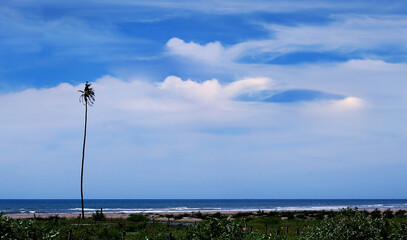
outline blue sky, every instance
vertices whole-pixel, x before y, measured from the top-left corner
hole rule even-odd
[[[79,198],[80,171],[84,108],[77,99],[84,82],[90,81],[96,93],[96,103],[89,111],[88,141],[85,163],[85,198],[407,198],[406,174],[407,106],[407,3],[400,1],[340,1],[126,1],[58,1],[6,0],[0,7],[0,129],[1,198]]]

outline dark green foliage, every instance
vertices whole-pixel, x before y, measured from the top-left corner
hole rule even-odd
[[[376,208],[375,210],[370,213],[370,216],[373,218],[381,218],[382,216],[381,211]]]
[[[332,218],[332,217],[336,216],[336,212],[335,212],[331,210],[331,211],[326,212],[328,218]]]
[[[98,210],[96,212],[92,214],[92,219],[95,221],[104,221],[106,218],[105,214],[102,212]]]
[[[297,218],[302,219],[306,219],[306,218],[305,214],[301,213],[299,213],[294,216]]]
[[[226,217],[219,212],[217,212],[211,215],[212,218],[221,219]]]
[[[383,217],[387,219],[390,219],[394,217],[394,214],[392,210],[388,209],[387,210],[383,212]]]
[[[290,211],[285,211],[287,212],[282,212],[281,215],[281,217],[286,218],[288,219],[286,220],[289,220],[294,219],[295,215],[294,212]]]
[[[250,216],[252,214],[249,212],[240,212],[236,213],[232,216],[235,218],[242,218]]]
[[[189,227],[186,235],[187,239],[194,240],[227,240],[231,239],[238,240],[245,239],[245,236],[249,234],[248,231],[243,231],[243,226],[236,222],[225,219],[221,220],[217,220],[212,218],[207,221],[200,222],[193,226]]]
[[[178,219],[176,220],[183,219],[185,217],[192,217],[192,214],[188,213],[181,213],[174,215],[174,219]]]
[[[388,240],[407,240],[407,217],[400,214],[390,220],[385,217],[373,218],[368,212],[348,209],[339,212],[321,211],[304,211],[292,212],[294,219],[281,218],[287,216],[287,212],[274,212],[272,216],[259,216],[257,212],[244,214],[245,218],[237,218],[233,215],[220,214],[221,219],[212,218],[212,214],[205,214],[201,217],[209,219],[198,222],[196,225],[168,225],[164,222],[156,221],[148,223],[147,215],[139,214],[132,214],[126,219],[117,219],[107,218],[102,222],[95,222],[92,218],[80,219],[68,219],[55,216],[45,218],[14,220],[1,214],[0,221],[0,239],[45,239],[66,240],[70,232],[71,240],[122,239],[122,232],[126,232],[126,240],[168,240],[170,232],[173,240],[276,240],[292,240],[296,239],[319,240],[357,240],[361,239]],[[185,213],[176,215],[194,216],[194,214]],[[315,219],[322,215],[325,216],[323,220]],[[157,217],[163,220],[164,214]],[[298,230],[300,235],[296,235]]]
[[[268,234],[264,234],[256,236],[255,240],[285,240],[288,238],[284,235],[278,235],[270,233]]]
[[[166,214],[165,216],[168,218],[173,218],[175,216],[172,214]]]
[[[148,220],[148,219],[145,215],[141,214],[130,214],[130,215],[127,219],[127,221],[138,223],[141,222],[147,222]]]
[[[399,210],[395,213],[395,216],[400,217],[401,216],[405,216],[406,211],[401,209]]]
[[[315,215],[315,219],[321,220],[325,218],[325,211],[319,211],[321,212],[317,212]]]
[[[314,240],[351,240],[384,239],[393,239],[395,238],[390,238],[392,229],[397,229],[397,233],[393,234],[401,234],[406,230],[396,225],[391,226],[386,219],[378,218],[370,218],[365,214],[356,210],[347,209],[341,211],[336,217],[324,220],[321,224],[312,228],[301,237],[301,239]]]
[[[257,216],[261,216],[268,215],[263,211],[265,210],[258,210],[256,213]]]
[[[0,239],[8,239],[25,240],[29,240],[52,239],[58,237],[58,232],[41,225],[37,224],[35,220],[14,220],[8,217],[3,215],[3,213],[0,213]]]
[[[96,224],[87,225],[83,226],[84,225],[74,226],[66,226],[60,230],[62,236],[58,239],[67,239],[68,233],[71,230],[71,240],[117,240],[121,239],[122,233],[115,225],[106,225]]]
[[[406,240],[407,240],[407,226],[406,222],[403,222],[399,224],[393,224],[393,229],[388,239]]]
[[[125,227],[125,231],[128,232],[133,232],[138,231],[143,229],[147,226],[148,220],[148,219],[145,215],[141,214],[131,214],[127,219],[127,223]]]
[[[195,218],[202,219],[204,218],[203,214],[199,211],[200,212],[194,212],[190,215]]]

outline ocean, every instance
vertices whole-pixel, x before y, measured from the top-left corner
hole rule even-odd
[[[350,208],[369,209],[381,208],[388,209],[407,209],[407,199],[329,199],[330,200],[322,199],[254,199],[168,199],[166,200],[150,199],[85,199],[85,212],[90,213],[102,208],[105,213],[130,213],[153,212],[175,212],[238,211],[277,210],[335,210],[350,207]],[[36,213],[81,213],[81,200],[73,199],[0,199],[0,211],[9,214]]]

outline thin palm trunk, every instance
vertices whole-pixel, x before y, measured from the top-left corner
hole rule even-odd
[[[84,166],[85,148],[86,139],[87,121],[87,101],[85,101],[85,120],[84,135],[83,146],[82,159],[81,176],[81,196],[82,214],[82,219],[85,219],[84,214],[84,208],[83,191],[83,172]]]

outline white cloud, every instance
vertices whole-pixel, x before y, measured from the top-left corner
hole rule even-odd
[[[275,39],[264,41],[253,42],[254,46],[260,47],[262,51],[279,52],[283,53],[295,51],[334,51],[347,53],[358,50],[373,50],[388,45],[396,46],[403,49],[407,48],[406,42],[407,38],[407,18],[403,17],[377,17],[373,16],[367,17],[351,16],[347,15],[345,16],[339,15],[334,17],[335,21],[329,25],[319,26],[289,26],[269,25],[268,27],[275,35]]]
[[[178,38],[172,38],[167,42],[167,46],[170,52],[174,54],[198,60],[202,60],[208,63],[215,64],[219,63],[222,61],[230,61],[229,57],[220,43],[221,42],[212,42],[205,45],[201,45],[193,42],[186,43],[182,40]]]
[[[220,92],[222,87],[216,79],[204,81],[203,83],[194,82],[189,79],[185,81],[175,76],[168,76],[163,82],[159,84],[160,88],[161,89],[169,91],[177,95],[182,95],[187,97],[190,99],[201,99],[206,101],[211,100],[215,100],[222,97]]]
[[[351,109],[356,109],[362,107],[364,103],[363,104],[363,100],[360,99],[355,97],[348,97],[342,100],[336,101],[334,104],[335,107],[338,108],[346,110]]]
[[[404,67],[405,64],[401,63],[402,64],[396,63],[388,63],[382,60],[363,59],[365,60],[350,60],[343,64],[343,66],[351,69],[355,69],[365,71],[374,71],[378,72],[385,71],[390,72],[395,70],[396,71]]]
[[[168,76],[163,82],[159,84],[159,88],[173,93],[178,96],[183,96],[187,97],[192,100],[197,99],[205,101],[220,100],[229,100],[241,94],[254,92],[264,90],[269,90],[273,88],[272,80],[267,78],[247,78],[240,80],[227,84],[221,85],[217,79],[208,80],[201,83],[196,82],[189,79],[184,81],[180,78],[175,76]]]
[[[314,1],[311,4],[307,2],[295,0],[291,0],[282,2],[278,1],[256,0],[251,1],[237,0],[230,1],[230,0],[219,1],[213,0],[196,1],[180,0],[140,1],[118,0],[114,1],[110,0],[105,0],[101,1],[98,1],[98,3],[102,2],[106,4],[111,4],[117,7],[118,6],[130,7],[135,6],[149,6],[163,8],[189,10],[198,11],[208,13],[245,13],[262,11],[279,13],[284,12],[294,12],[303,10],[305,11],[316,8],[322,10],[328,11],[333,8],[337,11],[340,9],[351,9],[355,11],[357,9],[362,9],[365,11],[372,9],[377,10],[376,4],[369,2],[369,4],[363,1],[354,1],[351,3],[344,4],[340,2]],[[393,9],[397,9],[397,5],[390,5],[383,8],[389,11]]]
[[[334,20],[331,24],[320,26],[308,25],[286,26],[274,24],[260,24],[270,31],[272,38],[263,40],[252,40],[240,43],[227,47],[222,46],[220,42],[212,42],[202,45],[192,42],[186,43],[182,40],[177,38],[173,38],[168,41],[167,46],[172,54],[205,62],[215,64],[230,64],[242,57],[247,56],[253,57],[267,53],[269,60],[287,53],[296,52],[333,52],[339,54],[347,54],[357,52],[359,58],[372,59],[378,58],[376,51],[386,51],[386,48],[391,47],[403,52],[407,50],[407,18],[403,16],[396,17],[374,16],[364,16],[366,17],[343,15],[332,16]]]
[[[395,134],[399,130],[393,126],[379,127],[392,120],[374,107],[365,109],[357,97],[350,97],[340,101],[291,104],[280,104],[256,102],[239,102],[230,100],[237,94],[276,88],[274,82],[267,78],[247,78],[224,85],[214,78],[200,83],[189,79],[183,80],[174,76],[167,77],[163,82],[154,84],[133,79],[125,81],[108,75],[92,83],[96,93],[96,103],[89,111],[86,174],[90,197],[101,197],[106,190],[115,189],[115,184],[124,183],[126,189],[138,187],[137,194],[119,193],[120,197],[151,197],[153,193],[149,187],[136,184],[153,172],[160,176],[166,176],[164,171],[156,166],[165,166],[165,171],[174,174],[181,173],[199,184],[201,178],[194,173],[194,169],[205,171],[210,178],[225,181],[236,181],[236,176],[250,172],[256,181],[270,180],[269,171],[278,165],[283,174],[270,177],[274,180],[293,171],[308,171],[312,169],[332,170],[330,162],[334,162],[348,154],[352,154],[349,160],[344,160],[339,167],[356,166],[357,170],[364,163],[380,164],[380,159],[390,151],[400,151],[394,141],[406,138],[405,132],[398,132],[399,136],[395,138],[376,134],[372,129]],[[65,176],[57,178],[55,183],[70,187],[78,178],[83,128],[83,105],[79,104],[77,90],[83,87],[63,84],[54,88],[29,90],[0,96],[0,107],[2,111],[0,145],[2,156],[0,163],[3,169],[9,169],[0,177],[1,181],[18,177],[20,170],[33,181],[26,186],[41,192],[39,187],[47,181],[49,173],[40,170],[52,166],[54,175]],[[359,145],[374,146],[383,140],[382,151],[376,151],[374,156],[364,157],[365,148],[359,149]],[[212,166],[222,168],[233,166],[235,170],[227,175],[221,173]],[[72,191],[64,190],[65,197],[76,197],[76,187],[72,185]],[[170,178],[173,184],[181,184],[182,179]],[[150,183],[159,185],[160,177]],[[399,158],[395,158],[393,162],[400,162]],[[30,166],[31,172],[23,166]],[[247,166],[249,160],[253,163]]]

